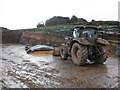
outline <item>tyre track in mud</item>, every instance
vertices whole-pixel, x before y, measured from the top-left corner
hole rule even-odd
[[[1,64],[5,65],[2,67],[9,67],[4,69],[5,72],[2,72],[9,75],[5,75],[6,77],[9,76],[16,78],[18,81],[23,82],[25,82],[23,83],[27,86],[26,87],[34,88],[37,87],[35,88],[42,87],[52,87],[50,86],[55,87],[59,85],[59,83],[57,81],[57,76],[58,78],[59,71],[55,70],[54,68],[50,68],[48,69],[43,66],[50,64],[43,61],[39,62],[39,65],[42,67],[37,66],[35,63],[31,63],[30,60],[24,60],[25,57],[22,55],[15,55],[20,53],[13,53],[15,52],[11,51],[11,47],[10,47],[6,49],[8,50],[6,51],[10,51],[8,52],[7,52],[3,50],[3,52],[9,55],[11,55],[13,55],[11,56],[15,58],[10,58],[10,56],[7,57],[7,59],[5,55],[5,58],[3,54],[2,57],[2,61],[5,62]],[[19,58],[24,59],[19,63],[15,63],[17,62],[11,59],[15,59],[17,60]],[[11,64],[9,66],[5,66],[6,62],[7,63]],[[9,84],[8,86],[10,86]]]
[[[56,71],[53,70],[55,69],[50,69],[50,70],[43,68],[44,69],[39,69],[39,67],[33,64],[29,63],[23,63],[23,64],[19,66],[15,66],[15,68],[10,72],[8,73],[12,76],[13,76],[23,82],[29,87],[32,88],[37,87],[35,88],[46,87],[52,87],[50,86],[54,87],[58,85],[60,85],[55,81],[57,80],[56,75],[58,72]]]

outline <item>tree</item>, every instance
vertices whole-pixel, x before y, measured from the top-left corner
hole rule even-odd
[[[45,24],[46,26],[55,25],[59,25],[68,23],[70,20],[70,18],[68,17],[56,16],[53,17],[48,20],[46,20]]]
[[[74,23],[78,21],[78,18],[74,15],[73,15],[70,21],[70,23]]]
[[[92,25],[96,26],[100,25],[96,22],[98,21],[96,21],[93,19],[92,18],[91,22],[88,23],[88,25]]]
[[[85,25],[89,22],[85,19],[83,18],[82,18],[78,18],[78,24]]]

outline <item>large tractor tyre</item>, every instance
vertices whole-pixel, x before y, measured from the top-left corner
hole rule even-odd
[[[87,60],[88,55],[87,48],[86,46],[81,45],[78,43],[74,43],[72,47],[71,52],[72,60],[75,65],[81,65],[82,66],[83,64],[84,66]]]
[[[108,58],[106,49],[104,45],[98,45],[98,51],[101,53],[97,53],[101,55],[97,55],[96,54],[95,59],[94,63],[99,64],[103,64],[107,59]]]
[[[62,47],[61,45],[60,52],[61,59],[66,60],[67,60],[68,56],[68,52],[67,47],[63,46]]]

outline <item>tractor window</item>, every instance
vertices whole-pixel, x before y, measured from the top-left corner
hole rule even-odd
[[[96,32],[93,30],[85,30],[84,32],[83,30],[83,35],[85,35],[85,37],[95,37],[96,36]]]

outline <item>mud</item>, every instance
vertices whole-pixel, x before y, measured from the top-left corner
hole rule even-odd
[[[116,57],[109,57],[107,61],[102,65],[92,64],[88,62],[87,65],[83,66],[77,66],[72,63],[71,58],[68,59],[70,60],[64,61],[60,59],[62,58],[58,57],[55,57],[51,55],[34,55],[26,54],[25,49],[24,51],[25,46],[23,45],[18,44],[14,45],[8,45],[3,44],[5,45],[0,45],[0,47],[2,50],[2,55],[0,55],[0,80],[0,89],[3,88],[7,87],[10,88],[68,88],[93,88],[113,88],[118,87],[118,85],[120,82],[118,79],[119,78],[120,78],[118,75],[118,58]]]
[[[22,36],[23,40],[21,40],[25,43],[23,44],[39,44],[48,45],[57,46],[62,45],[60,44],[64,41],[64,37],[61,36],[57,34],[48,33],[38,32],[32,32],[28,31],[30,32],[26,31],[28,32],[23,32]]]

